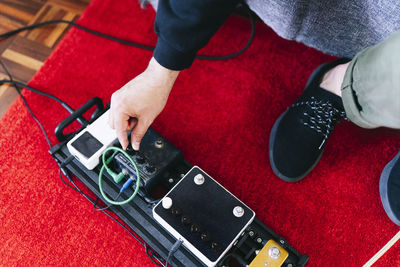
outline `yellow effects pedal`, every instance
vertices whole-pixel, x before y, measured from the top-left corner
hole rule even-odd
[[[282,266],[282,265],[289,255],[289,253],[276,242],[273,240],[269,240],[265,245],[259,252],[257,255],[250,264],[249,267],[278,267]]]

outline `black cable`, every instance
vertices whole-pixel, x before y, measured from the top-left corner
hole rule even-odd
[[[182,244],[184,242],[180,239],[177,239],[176,241],[171,248],[168,254],[166,261],[164,265],[164,267],[168,267],[168,264],[170,260]]]
[[[10,31],[3,34],[0,34],[0,39],[7,38],[11,36],[19,33],[23,31],[30,30],[41,27],[53,24],[65,23],[92,34],[101,37],[127,45],[132,46],[146,50],[150,51],[154,50],[154,46],[145,45],[130,41],[119,38],[105,34],[99,32],[78,24],[73,21],[61,20],[51,20],[43,22],[34,24],[22,27],[15,30]]]
[[[13,84],[13,86],[23,101],[25,106],[32,117],[35,120],[43,134],[51,150],[52,146],[52,145],[48,136],[44,129],[43,125],[40,122],[34,114],[30,108],[25,98],[22,94],[17,87],[18,86],[14,83]],[[0,63],[2,67],[8,76],[11,82],[13,82],[14,82],[12,75],[10,73],[4,63],[0,60]]]
[[[112,205],[108,205],[103,207],[100,207],[99,203],[97,202],[101,199],[98,197],[97,196],[93,206],[93,209],[97,211],[101,211],[109,209]]]
[[[19,87],[25,88],[37,94],[45,96],[54,100],[58,102],[70,113],[74,112],[75,110],[71,108],[68,104],[57,97],[48,93],[46,93],[37,89],[34,88],[22,82],[16,81],[11,78],[13,77],[10,77],[10,80],[0,80],[0,85],[5,84],[12,84],[16,86],[21,86]]]
[[[149,246],[146,243],[145,247],[145,251],[147,255],[150,259],[155,265],[160,267],[164,267],[164,264],[159,264],[161,263],[160,260],[153,254],[152,253],[150,254]],[[156,258],[160,263],[158,263],[153,259]]]
[[[112,205],[110,204],[104,207],[98,208],[97,207],[99,206],[98,203],[99,198],[97,197],[94,204],[93,209],[97,211],[101,211],[109,209]],[[114,201],[118,200],[122,193],[123,192],[119,192],[119,193],[115,199],[114,200]]]
[[[58,170],[58,173],[61,180],[64,184],[73,190],[79,193],[82,193],[79,191],[75,188],[66,182],[62,176],[61,171],[62,173],[62,169],[61,166]],[[64,174],[65,176],[65,171]]]
[[[162,265],[164,265],[165,261],[165,259],[160,256],[157,252],[150,247],[148,245],[148,247],[151,252],[151,257],[157,259],[158,262]]]
[[[97,36],[117,42],[122,44],[140,48],[145,50],[152,51],[155,49],[155,46],[141,44],[136,42],[123,39],[108,35],[88,28],[72,21],[62,20],[51,20],[43,22],[34,24],[23,27],[1,34],[0,35],[0,39],[3,39],[19,33],[26,30],[29,30],[45,26],[52,24],[64,23],[70,25],[87,32]],[[251,21],[251,34],[249,39],[245,46],[237,52],[223,56],[196,55],[196,58],[204,60],[225,60],[233,58],[239,55],[245,51],[249,47],[252,42],[254,38],[255,32],[255,19],[249,8],[247,8],[248,13]]]
[[[49,98],[56,101],[61,104],[61,106],[65,108],[68,112],[72,114],[75,110],[71,107],[68,104],[57,97],[48,93],[41,91],[30,86],[22,82],[17,81],[13,80],[12,76],[10,76],[10,80],[0,80],[0,85],[5,84],[12,84],[15,86],[19,86],[26,89],[38,94]],[[76,119],[81,125],[86,126],[90,123],[83,117],[81,116]],[[2,64],[4,68],[5,67],[3,62]]]
[[[236,57],[241,54],[250,46],[254,39],[255,33],[255,19],[250,9],[247,6],[247,10],[251,23],[251,33],[249,38],[246,44],[243,48],[236,52],[235,53],[223,56],[213,56],[201,55],[197,55],[196,58],[204,60],[225,60],[230,59]]]

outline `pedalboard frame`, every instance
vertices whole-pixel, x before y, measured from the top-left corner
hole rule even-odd
[[[163,258],[166,259],[171,248],[176,243],[176,238],[171,234],[156,221],[153,216],[153,208],[156,204],[151,204],[140,196],[138,196],[129,203],[121,206],[112,205],[109,209],[119,217],[138,236],[150,247]],[[54,146],[49,152],[59,165],[66,169],[78,179],[94,194],[105,203],[98,186],[98,179],[100,167],[98,166],[92,170],[88,170],[76,159],[71,160],[71,155],[67,147],[67,142],[73,138],[73,136],[80,132],[85,126],[72,133],[65,134],[64,132],[67,127],[95,106],[97,106],[90,120],[93,121],[106,111],[100,98],[95,97],[91,99],[65,119],[56,127],[55,134],[60,143]],[[289,244],[286,240],[276,234],[255,217],[251,224],[245,229],[234,243],[229,253],[234,253],[239,256],[246,262],[251,262],[262,249],[269,240],[273,240],[278,243],[281,247],[287,251],[289,255],[282,266],[287,267],[301,267],[305,266],[309,258],[305,255],[298,252],[293,248]],[[159,180],[161,186],[169,191],[194,167],[182,157],[175,161],[168,168]],[[197,266],[206,266],[184,246],[180,246],[169,262],[172,266],[186,267]],[[114,199],[118,195],[119,189],[108,174],[105,174],[106,178],[103,181],[103,188],[105,193]],[[124,199],[128,198],[133,192],[133,188],[128,188],[120,197]],[[218,262],[216,266],[224,266],[225,259]],[[150,128],[149,130],[154,135],[159,134]]]

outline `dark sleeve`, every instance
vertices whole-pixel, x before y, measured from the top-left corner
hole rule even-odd
[[[155,31],[158,36],[157,44],[153,55],[159,64],[171,70],[181,70],[190,67],[198,50],[205,46],[211,38],[227,19],[235,7],[241,1],[237,0],[159,0],[155,22]]]

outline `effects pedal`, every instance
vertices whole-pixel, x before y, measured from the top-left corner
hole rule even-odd
[[[260,251],[257,251],[257,255],[256,256],[250,264],[249,267],[261,267],[265,266],[272,267],[281,267],[287,258],[288,258],[289,254],[285,249],[280,246],[277,242],[273,240],[269,240],[265,245]]]
[[[68,149],[72,155],[76,158],[89,170],[94,169],[99,163],[100,157],[106,149],[114,143],[117,138],[116,132],[108,125],[108,121],[109,111],[107,111],[68,142],[67,145]]]
[[[181,179],[153,209],[153,215],[155,219],[177,239],[181,239],[184,245],[207,266],[215,266],[218,262],[229,250],[244,230],[248,227],[255,217],[255,213],[248,207],[197,166],[195,166]]]
[[[141,186],[147,194],[150,194],[153,190],[156,187],[169,176],[166,176],[170,168],[183,160],[183,153],[163,137],[150,127],[141,141],[140,149],[139,151],[135,151],[129,146],[126,152],[132,157],[137,166],[140,173],[141,181]],[[126,157],[126,156],[121,153],[115,155],[114,160],[117,170],[126,172],[131,177],[137,177],[135,168]]]
[[[266,266],[271,267],[301,267],[305,266],[309,258],[306,255],[298,253],[285,239],[277,235],[256,218],[247,229],[243,232],[239,238],[234,244],[233,248],[231,251],[230,256],[219,262],[218,266],[226,266],[225,263],[231,259],[237,260],[237,256],[250,267],[262,267]]]

